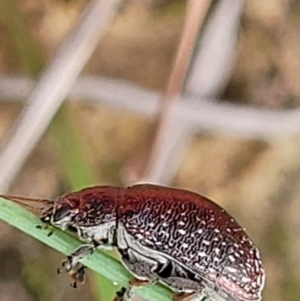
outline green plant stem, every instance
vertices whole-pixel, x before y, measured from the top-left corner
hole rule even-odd
[[[63,106],[56,115],[54,121],[51,125],[51,133],[53,133],[54,139],[58,147],[57,148],[60,158],[60,162],[67,177],[68,184],[72,190],[78,190],[88,186],[94,185],[95,181],[94,179],[93,170],[91,165],[86,158],[82,143],[80,137],[77,133],[72,123],[71,117],[65,104]]]
[[[62,164],[67,176],[67,180],[72,190],[77,190],[94,183],[91,165],[85,160],[83,152],[81,152],[81,142],[72,125],[67,111],[64,105],[59,111],[53,123],[51,128],[58,145]],[[0,18],[6,25],[12,38],[19,65],[23,68],[22,69],[35,78],[37,77],[46,64],[45,57],[42,50],[32,36],[27,26],[22,14],[18,10],[16,0],[10,0],[3,3],[4,7],[0,6]],[[105,301],[110,299],[114,292],[115,288],[100,275],[97,273],[92,285],[95,295],[95,300],[100,300]],[[106,286],[101,286],[103,282]]]
[[[0,197],[0,219],[15,227],[38,240],[58,251],[65,254],[69,254],[81,244],[81,242],[67,233],[55,228],[51,229],[52,235],[48,237],[49,231],[48,229],[42,230],[37,228],[36,225],[42,225],[42,223],[35,215],[9,200]],[[129,273],[120,262],[108,255],[100,251],[98,251],[91,255],[82,263],[92,270],[119,285],[126,286],[130,277]],[[160,301],[165,301],[170,300],[171,292],[163,286],[159,284],[155,284],[145,287],[134,288],[135,293],[136,293],[147,300]]]

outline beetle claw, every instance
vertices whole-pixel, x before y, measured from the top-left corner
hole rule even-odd
[[[72,280],[74,280],[74,282],[70,284],[71,287],[76,288],[77,288],[77,283],[84,284],[85,268],[81,263],[76,261],[72,255],[70,256],[68,256],[67,259],[62,262],[63,269],[58,268],[57,271],[58,274],[60,274],[65,271],[66,272],[68,273]]]
[[[85,276],[85,268],[86,267],[82,266],[80,267],[76,270],[71,272],[70,274],[71,278],[72,278],[77,282],[81,284],[84,284]]]
[[[135,278],[131,278],[128,282],[129,286],[127,288],[123,287],[122,287],[120,291],[117,291],[115,296],[112,301],[130,301],[132,300],[133,292],[132,287],[139,287],[146,286],[152,283],[152,281],[148,280],[142,280]]]
[[[149,280],[142,280],[135,278],[131,278],[128,282],[130,286],[133,286],[138,287],[150,285],[152,282]]]
[[[126,287],[128,288],[122,287],[120,291],[116,292],[116,294],[112,301],[130,301],[132,300],[133,292],[131,287]]]
[[[172,299],[174,301],[189,301],[198,293],[194,292],[188,293],[179,292],[181,293],[177,293],[173,294]]]

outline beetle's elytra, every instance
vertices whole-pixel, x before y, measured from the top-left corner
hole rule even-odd
[[[126,188],[105,186],[93,187],[67,194],[57,198],[55,202],[45,201],[41,220],[66,230],[70,229],[76,230],[79,237],[86,243],[73,252],[63,263],[64,269],[70,273],[74,280],[79,282],[83,281],[84,269],[80,262],[85,257],[102,245],[116,247],[121,255],[123,263],[133,275],[134,279],[130,281],[130,285],[145,285],[152,282],[159,281],[168,286],[174,291],[173,300],[185,300],[197,295],[202,295],[212,301],[261,301],[261,292],[263,288],[265,275],[258,251],[241,226],[227,213],[220,207],[205,197],[188,191],[151,185],[138,185]],[[12,197],[13,201],[22,201],[22,198]]]

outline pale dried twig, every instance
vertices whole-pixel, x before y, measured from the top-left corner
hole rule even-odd
[[[178,124],[184,123],[191,133],[200,133],[204,131],[219,133],[227,135],[231,135],[243,139],[258,139],[269,141],[281,134],[291,134],[300,135],[300,109],[276,110],[234,104],[224,100],[218,102],[214,99],[202,98],[201,101],[192,97],[181,97],[181,100],[176,104],[174,112]],[[76,100],[105,105],[124,111],[135,113],[150,119],[156,116],[159,109],[160,101],[162,94],[157,92],[144,90],[137,86],[122,80],[118,80],[105,78],[87,77],[81,77],[72,88],[69,95]],[[33,84],[32,80],[24,78],[0,77],[0,102],[5,95],[5,101],[14,98],[14,101],[21,101],[29,94]]]
[[[184,94],[200,98],[216,98],[227,84],[230,78],[234,64],[234,57],[238,35],[239,23],[245,0],[223,0],[217,2],[211,14],[203,31],[193,58],[191,66],[184,90]]]

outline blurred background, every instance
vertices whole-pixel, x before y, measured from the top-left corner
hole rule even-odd
[[[0,0],[0,141],[2,148],[0,154],[0,192],[39,198],[52,198],[63,193],[90,185],[128,185],[143,181],[152,182],[194,190],[213,199],[227,210],[243,225],[260,250],[267,275],[263,300],[282,301],[300,301],[300,138],[300,51],[300,2],[296,0],[263,1],[259,0],[189,0],[129,0],[125,1],[77,0]],[[109,300],[116,288],[99,276],[89,272],[86,285],[76,290],[69,288],[69,277],[56,275],[56,270],[63,256],[0,221],[0,301]]]

